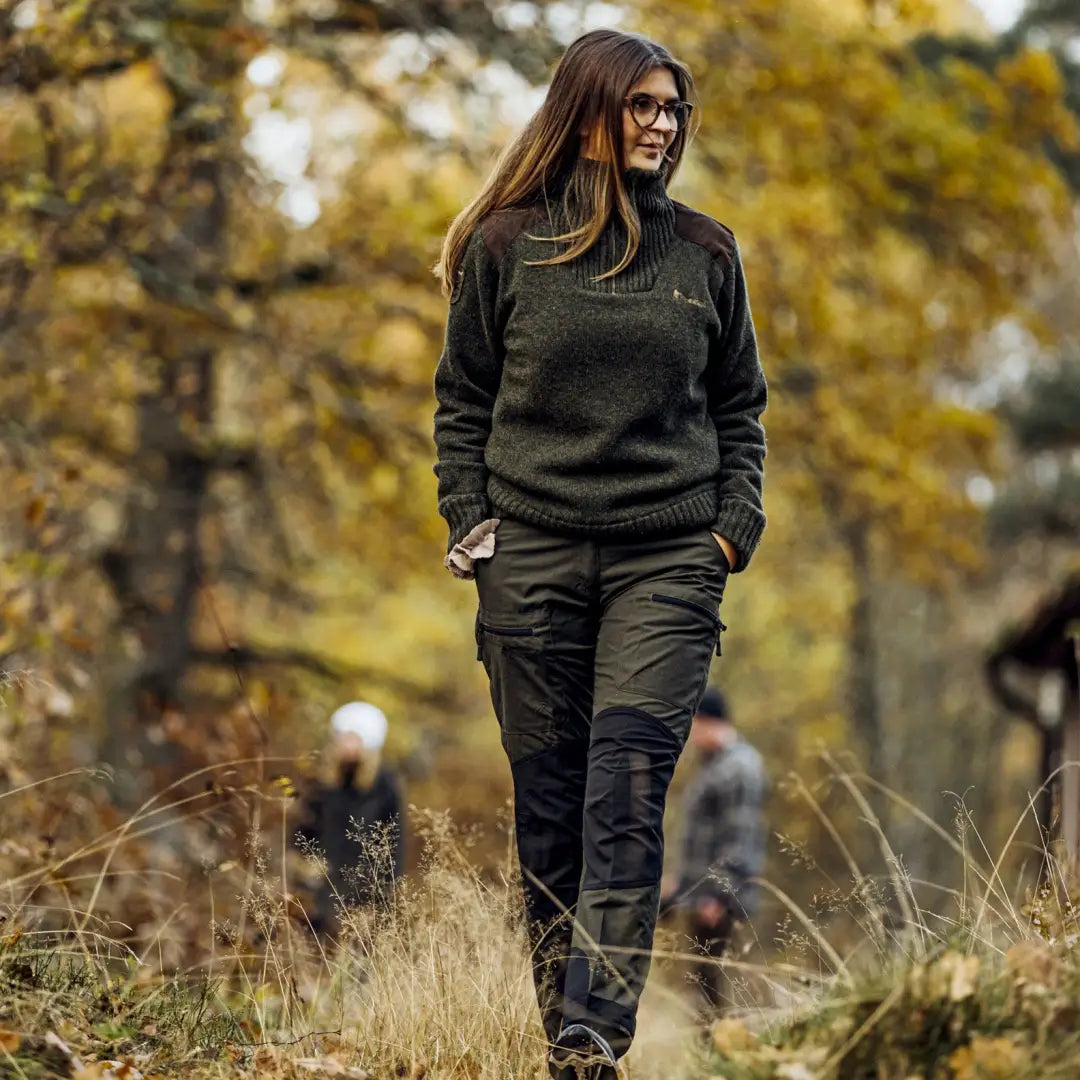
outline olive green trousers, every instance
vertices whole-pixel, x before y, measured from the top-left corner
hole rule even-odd
[[[483,660],[514,783],[516,836],[529,924],[538,1000],[548,1038],[553,1041],[564,1024],[585,1023],[608,1039],[618,1054],[625,1053],[634,1034],[638,1002],[649,970],[663,865],[663,816],[668,786],[706,683],[723,625],[717,615],[729,570],[726,557],[706,527],[678,536],[644,540],[599,541],[558,535],[506,519],[498,528],[494,557],[476,562],[478,656]]]

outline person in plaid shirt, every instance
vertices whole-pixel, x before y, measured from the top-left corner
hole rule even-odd
[[[690,911],[690,931],[698,951],[706,958],[695,967],[707,1009],[714,1014],[724,1008],[725,981],[718,959],[724,954],[736,924],[749,918],[756,908],[757,890],[752,880],[763,871],[765,848],[763,804],[768,787],[761,755],[735,730],[724,696],[714,688],[707,689],[692,723],[691,740],[702,756],[702,766],[688,787],[683,806],[684,833],[679,874],[666,882],[665,907],[680,906]]]

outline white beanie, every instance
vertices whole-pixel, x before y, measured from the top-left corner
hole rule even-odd
[[[369,703],[356,701],[342,706],[333,713],[331,719],[332,730],[339,734],[353,734],[359,737],[367,749],[373,751],[381,750],[385,742],[388,724],[385,714],[377,707]]]

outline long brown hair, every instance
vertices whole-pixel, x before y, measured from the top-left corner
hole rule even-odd
[[[681,99],[695,103],[696,97],[691,71],[663,46],[641,35],[603,28],[580,36],[570,45],[560,61],[542,106],[501,154],[478,196],[461,211],[449,228],[435,272],[448,296],[461,269],[465,246],[478,224],[494,211],[531,204],[569,175],[580,153],[580,129],[598,128],[608,169],[596,169],[587,190],[575,192],[575,203],[581,207],[582,219],[567,232],[549,239],[566,249],[530,265],[549,265],[567,262],[585,253],[597,242],[614,209],[626,227],[629,240],[621,262],[600,276],[600,280],[617,275],[632,261],[640,243],[641,223],[623,180],[623,102],[632,87],[658,66],[671,71]],[[690,123],[680,128],[669,150],[668,183],[674,176],[697,125],[695,109]]]

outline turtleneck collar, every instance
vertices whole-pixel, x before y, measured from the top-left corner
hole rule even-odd
[[[666,216],[672,212],[673,204],[667,192],[666,185],[668,167],[666,161],[656,171],[634,167],[624,171],[623,180],[642,220],[659,216]],[[560,187],[560,194],[570,190],[576,182],[586,184],[599,172],[608,168],[608,163],[595,159],[580,156]]]
[[[651,217],[667,213],[673,205],[666,188],[667,166],[665,162],[661,167],[655,170],[632,168],[624,172],[624,181],[642,217]]]
[[[675,232],[676,209],[666,190],[666,166],[655,171],[632,168],[623,172],[623,179],[640,219],[640,240],[631,263],[613,277],[605,276],[624,259],[627,245],[627,230],[619,214],[613,213],[605,228],[590,248],[572,261],[567,268],[582,288],[608,293],[641,292],[652,288]],[[575,230],[582,222],[582,209],[578,200],[585,198],[600,171],[609,169],[608,163],[580,157],[552,193],[556,200],[551,226],[557,231]]]

